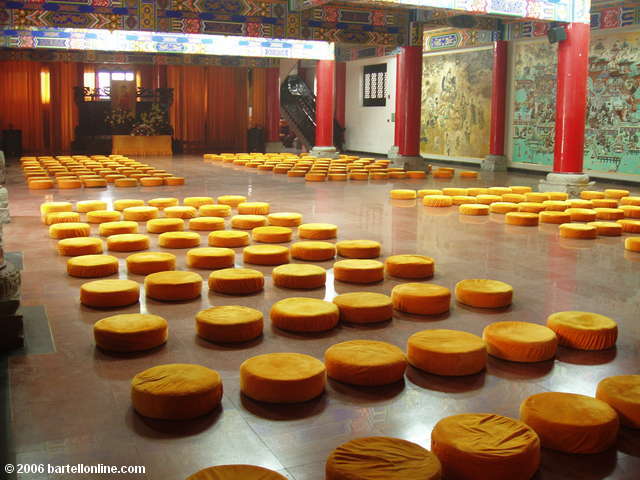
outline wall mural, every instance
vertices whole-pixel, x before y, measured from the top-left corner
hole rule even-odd
[[[585,170],[593,170],[640,174],[640,32],[615,32],[606,36],[594,36],[591,41],[588,86],[588,108],[584,164]],[[546,42],[534,43],[520,43],[515,45],[514,80],[515,84],[513,134],[513,161],[552,166],[554,141],[555,105],[556,50]]]
[[[484,157],[489,151],[490,117],[490,105],[492,85],[492,68],[493,56],[492,49],[455,53],[444,55],[427,55],[423,59],[422,107],[421,120],[421,154],[425,156],[432,154],[456,157]]]

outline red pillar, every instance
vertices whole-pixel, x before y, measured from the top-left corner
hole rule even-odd
[[[507,80],[507,62],[508,42],[501,40],[494,42],[493,73],[493,85],[491,103],[490,149],[489,154],[497,156],[504,156],[505,146],[505,115]]]
[[[398,148],[403,143],[404,131],[404,125],[405,95],[406,91],[402,88],[400,88],[404,74],[402,70],[403,68],[403,63],[400,59],[400,54],[396,54],[396,77],[395,88],[396,92],[395,97],[395,119],[394,144]]]
[[[396,122],[400,121],[398,136],[400,154],[406,156],[419,156],[420,131],[421,99],[422,67],[422,48],[418,46],[401,47],[401,51],[398,57],[398,70],[396,90],[396,98],[399,105],[396,106]]]
[[[346,88],[346,62],[335,62],[335,118],[339,125],[344,128],[345,126],[345,110]]]
[[[267,68],[266,77],[267,105],[266,106],[266,142],[278,142],[280,139],[279,135],[280,131],[280,100],[279,95],[280,91],[279,74],[279,67]]]
[[[586,117],[587,83],[589,61],[590,25],[585,23],[572,23],[566,26],[567,39],[559,43],[558,54],[555,139],[554,160],[553,171],[557,173],[582,173],[583,166],[585,126]]]
[[[317,64],[316,71],[317,92],[316,95],[316,133],[315,146],[320,147],[329,147],[333,146],[333,130],[334,108],[334,84],[335,64],[335,60],[319,60]]]

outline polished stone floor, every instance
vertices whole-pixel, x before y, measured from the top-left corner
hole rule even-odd
[[[55,353],[15,356],[9,359],[11,418],[16,459],[20,463],[145,465],[147,475],[127,475],[120,478],[182,479],[205,466],[232,463],[256,464],[279,471],[292,480],[323,480],[324,462],[331,449],[352,438],[371,435],[397,436],[429,447],[431,429],[441,417],[464,412],[493,412],[517,418],[519,403],[531,394],[549,390],[594,395],[597,381],[614,374],[640,373],[640,254],[624,253],[622,237],[561,241],[555,226],[513,227],[504,225],[502,216],[461,217],[455,208],[436,209],[405,201],[394,203],[387,196],[391,188],[426,188],[444,186],[534,185],[540,178],[534,175],[481,173],[480,180],[398,180],[394,181],[306,183],[301,179],[219,164],[204,164],[199,157],[145,158],[148,163],[186,177],[186,186],[31,192],[24,186],[18,165],[10,165],[8,184],[12,222],[5,227],[4,250],[24,253],[22,302],[28,306],[45,305],[55,345]],[[304,292],[275,288],[269,279],[270,268],[257,267],[268,276],[264,293],[243,297],[231,297],[207,292],[206,285],[201,299],[173,305],[146,299],[117,313],[150,312],[168,318],[171,338],[164,347],[138,355],[109,355],[93,348],[92,323],[112,313],[79,306],[79,287],[84,280],[66,276],[64,257],[59,257],[39,218],[38,205],[47,200],[177,197],[242,193],[253,200],[271,202],[272,211],[301,211],[305,221],[337,223],[340,239],[372,239],[382,242],[383,254],[416,253],[432,256],[437,263],[433,282],[451,288],[462,278],[493,278],[512,284],[516,293],[513,305],[504,311],[482,311],[454,303],[449,313],[435,318],[396,314],[391,322],[367,328],[341,326],[323,335],[294,335],[271,328],[267,320],[262,339],[235,347],[221,347],[195,337],[194,315],[210,305],[238,304],[259,308],[267,318],[271,303],[289,296],[307,296],[331,300],[336,294],[353,291],[390,292],[398,278],[363,287],[334,281],[330,271],[326,288]],[[585,310],[606,314],[620,323],[620,337],[615,350],[591,353],[560,348],[556,360],[535,364],[518,364],[491,358],[485,373],[463,378],[436,377],[409,368],[404,383],[381,389],[361,389],[329,380],[325,395],[304,405],[281,407],[257,403],[239,394],[239,364],[248,357],[269,352],[302,352],[321,358],[326,348],[340,341],[362,338],[388,341],[403,348],[410,334],[428,328],[462,329],[480,335],[486,324],[503,319],[544,323],[548,314],[565,310]],[[199,363],[221,372],[225,391],[222,409],[201,419],[185,423],[149,421],[133,412],[129,398],[129,381],[138,372],[160,363]],[[640,479],[640,432],[622,429],[617,447],[605,453],[584,457],[545,451],[537,480],[574,479]],[[81,476],[21,475],[17,478],[86,478]],[[185,268],[184,251],[178,251],[178,268]],[[239,248],[236,265],[243,265]],[[141,283],[142,276],[129,275]],[[320,264],[330,269],[332,262]]]

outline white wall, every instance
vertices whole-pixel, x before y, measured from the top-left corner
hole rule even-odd
[[[346,150],[383,154],[387,153],[394,142],[394,124],[391,120],[395,109],[396,56],[363,59],[347,62],[346,73],[346,119],[345,146]],[[387,94],[386,107],[362,107],[362,72],[365,65],[385,63],[387,63]]]

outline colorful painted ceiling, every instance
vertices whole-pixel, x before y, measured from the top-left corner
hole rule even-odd
[[[355,5],[328,5],[296,12],[289,12],[287,0],[72,0],[0,1],[0,27],[18,29],[27,27],[99,29],[215,34],[254,37],[306,39],[364,45],[397,46],[408,42],[409,10],[364,7]]]

